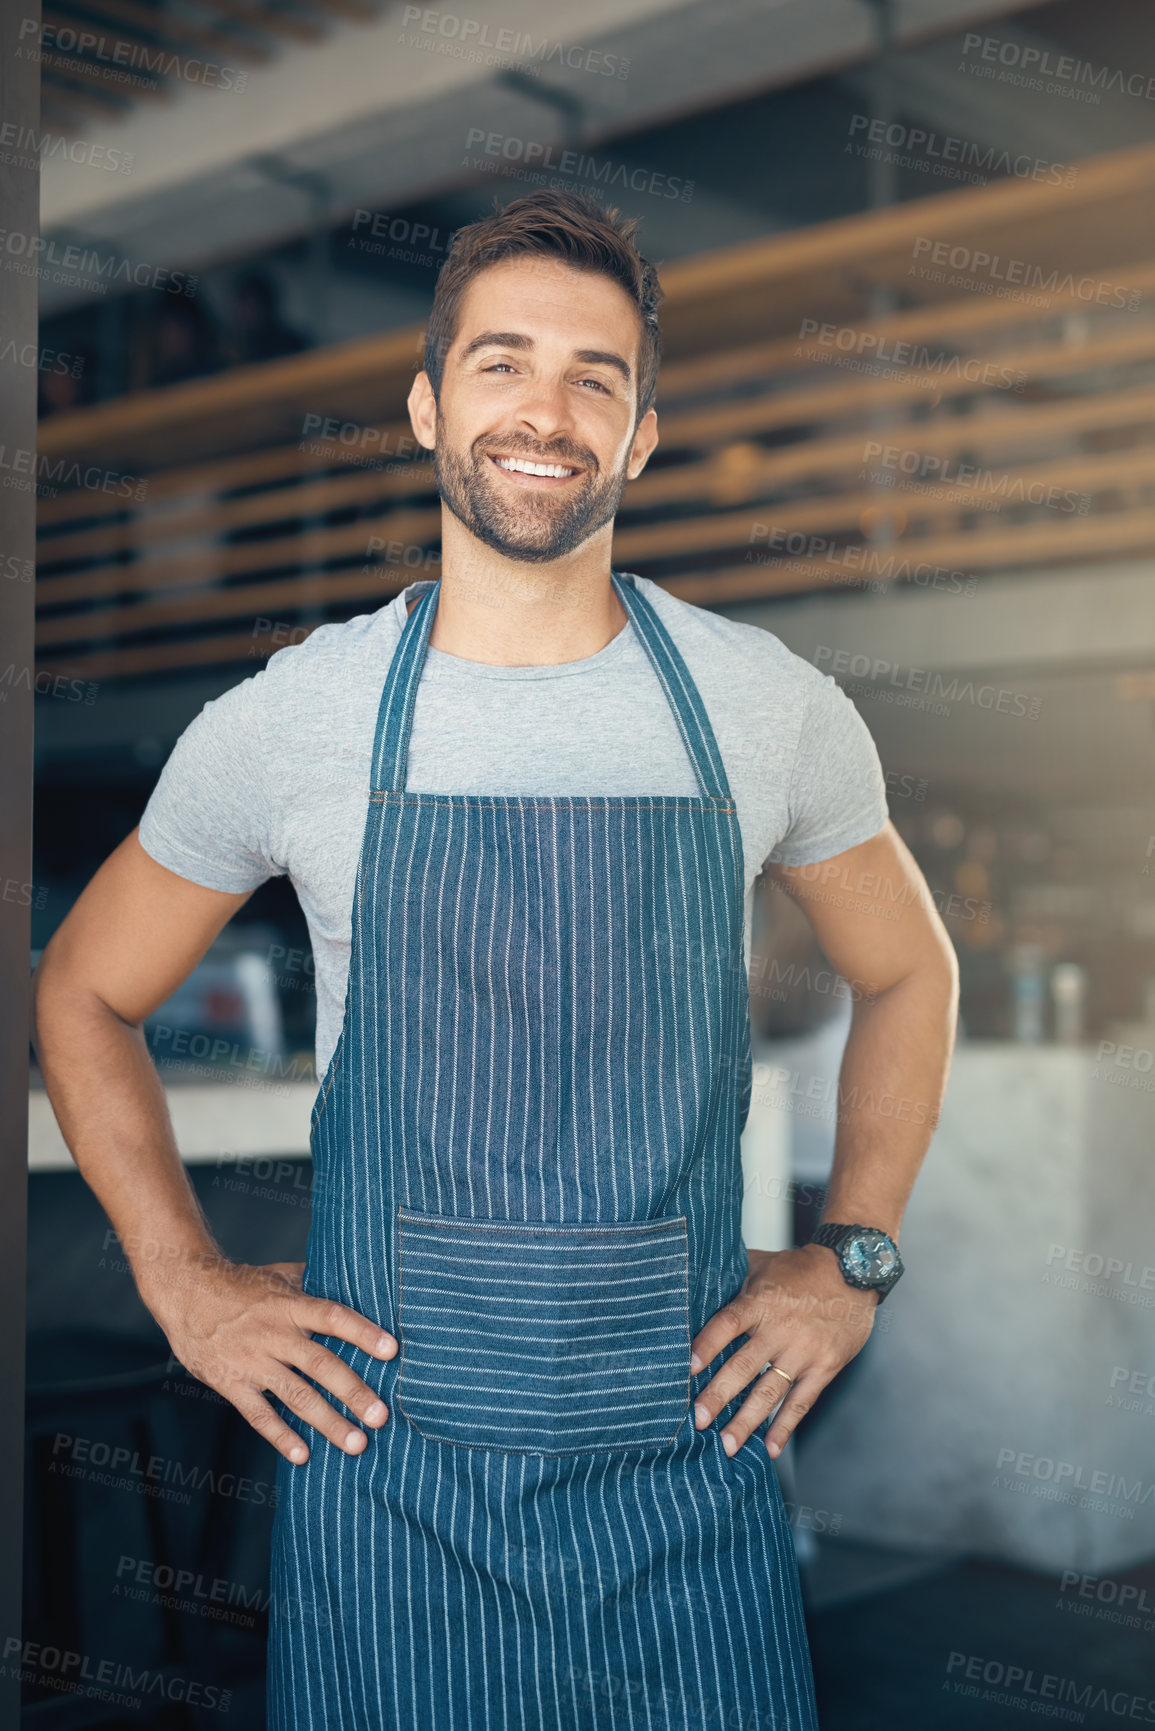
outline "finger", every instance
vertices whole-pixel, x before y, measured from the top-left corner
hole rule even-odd
[[[748,1325],[754,1320],[754,1311],[742,1303],[740,1297],[736,1297],[712,1315],[691,1343],[691,1372],[695,1373],[712,1361],[723,1348],[747,1330]]]
[[[388,1416],[387,1407],[377,1394],[340,1358],[312,1338],[299,1337],[284,1356],[287,1362],[333,1394],[346,1406],[353,1410],[362,1421],[374,1427],[380,1426]]]
[[[287,1366],[278,1365],[265,1387],[298,1417],[318,1431],[343,1452],[353,1455],[363,1452],[369,1440],[364,1432],[350,1425],[349,1420],[341,1416],[312,1385],[306,1382]]]
[[[295,1465],[303,1464],[308,1458],[309,1450],[303,1439],[287,1425],[267,1400],[250,1388],[243,1393],[225,1396],[252,1428],[269,1442],[285,1458]]]
[[[766,1346],[765,1338],[755,1335],[728,1358],[725,1363],[695,1398],[695,1421],[698,1428],[703,1428],[713,1421],[718,1412],[754,1380],[764,1368],[771,1356]]]
[[[797,1426],[810,1410],[822,1389],[831,1380],[831,1376],[811,1369],[797,1382],[781,1405],[771,1427],[766,1436],[766,1447],[772,1458],[776,1458]]]
[[[396,1338],[359,1313],[335,1301],[319,1298],[302,1297],[290,1310],[291,1319],[307,1333],[322,1334],[342,1339],[377,1357],[389,1359],[394,1356],[399,1348]]]
[[[744,1444],[753,1430],[789,1396],[792,1386],[797,1386],[804,1374],[800,1371],[790,1382],[784,1365],[780,1376],[773,1368],[767,1370],[754,1383],[741,1407],[727,1422],[721,1433],[721,1439],[727,1454],[732,1455]]]

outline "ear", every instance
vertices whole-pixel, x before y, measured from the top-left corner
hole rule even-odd
[[[433,450],[436,443],[437,407],[432,386],[427,374],[424,370],[417,374],[409,394],[407,405],[412,429],[417,442],[426,449]]]
[[[656,411],[651,408],[639,423],[635,432],[627,468],[627,478],[631,480],[636,479],[641,473],[658,442],[659,437]]]

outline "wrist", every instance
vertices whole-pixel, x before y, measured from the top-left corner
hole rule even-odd
[[[213,1276],[232,1264],[212,1239],[173,1244],[141,1238],[134,1240],[122,1240],[140,1297],[152,1314],[159,1320],[161,1313],[183,1308],[196,1291],[211,1283]]]
[[[812,1235],[811,1244],[815,1249],[828,1250],[836,1260],[842,1280],[851,1288],[875,1295],[876,1305],[882,1302],[903,1274],[903,1264],[896,1240],[880,1226],[860,1219],[849,1221],[825,1218]]]

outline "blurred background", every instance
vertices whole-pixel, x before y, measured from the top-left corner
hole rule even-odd
[[[0,141],[13,159],[41,165],[43,245],[6,231],[0,264],[40,279],[40,453],[0,452],[4,485],[38,493],[37,844],[30,899],[37,954],[96,867],[136,822],[172,744],[201,706],[321,623],[373,610],[438,565],[438,499],[403,412],[437,275],[455,229],[536,185],[576,187],[642,219],[639,242],[666,286],[659,448],[619,515],[614,564],[770,632],[844,685],[879,744],[895,823],[920,863],[960,956],[963,1018],[946,1107],[903,1231],[908,1273],[863,1352],[807,1421],[781,1467],[803,1578],[824,1731],[1018,1725],[1030,1713],[1096,1727],[1155,1714],[1155,1186],[1150,1155],[1155,1074],[1155,15],[1143,0],[1004,5],[994,0],[515,0],[443,10],[365,0],[50,0],[41,27],[42,131]],[[75,1172],[34,1072],[30,1140],[29,1429],[26,1720],[32,1726],[261,1724],[272,1457],[223,1403],[170,1362],[104,1217]],[[185,1156],[221,1244],[245,1261],[301,1258],[307,1230],[314,1001],[309,937],[287,879],[262,888],[149,1030]],[[856,988],[825,967],[795,906],[768,888],[758,895],[751,987],[757,1066],[745,1151],[751,1241],[784,1245],[810,1232],[830,1166],[838,1064]]]

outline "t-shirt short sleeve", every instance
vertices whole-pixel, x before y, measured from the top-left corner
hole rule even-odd
[[[269,790],[259,725],[257,675],[207,703],[181,734],[148,801],[139,826],[139,839],[146,852],[168,870],[205,887],[235,894],[250,891],[285,870],[270,859]]]
[[[825,860],[876,835],[888,819],[885,780],[875,743],[853,703],[828,674],[812,684],[803,719],[790,786],[788,830],[768,856],[769,861],[788,866],[802,866]]]

